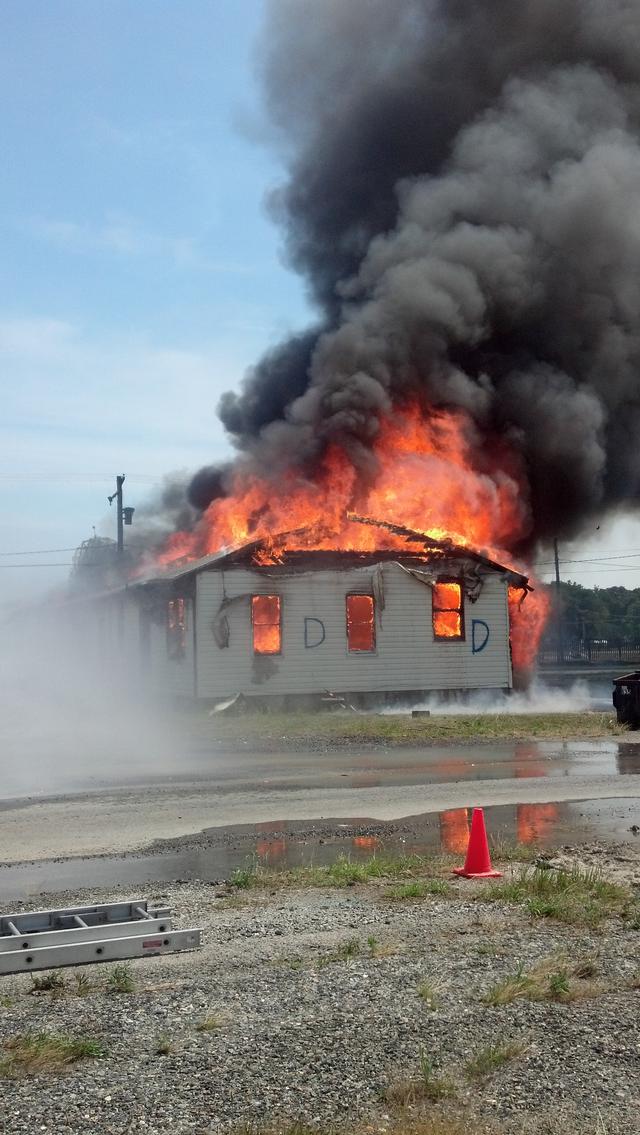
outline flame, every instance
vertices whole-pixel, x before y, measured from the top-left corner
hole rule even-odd
[[[281,602],[279,596],[252,596],[252,607],[253,646],[256,654],[279,654],[281,650]]]
[[[277,475],[260,477],[241,461],[236,467],[227,497],[213,501],[194,530],[171,536],[158,560],[163,565],[182,558],[188,560],[263,539],[268,543],[253,554],[257,564],[278,563],[285,551],[336,549],[347,551],[408,550],[424,553],[424,544],[390,531],[349,520],[352,512],[420,531],[432,539],[469,547],[509,566],[515,566],[510,551],[529,534],[530,524],[526,476],[519,458],[503,441],[481,442],[470,418],[462,411],[432,411],[427,415],[417,403],[395,409],[377,423],[378,429],[365,475],[345,449],[329,444],[312,474],[303,468],[290,468]],[[544,594],[527,595],[525,606],[513,598],[510,603],[513,665],[528,665],[535,655],[549,604]],[[456,637],[461,631],[460,612],[451,606],[439,615],[442,637]],[[276,652],[276,629],[259,631],[269,653]]]
[[[433,629],[436,637],[445,638],[460,638],[462,634],[462,608],[463,602],[461,584],[452,582],[439,582],[433,586]]]
[[[532,669],[538,652],[539,645],[550,610],[551,602],[549,595],[540,589],[527,593],[522,589],[509,587],[509,598],[510,637],[513,666],[524,674]]]
[[[372,595],[347,595],[347,630],[348,650],[353,651],[372,651],[375,647],[374,603]]]
[[[381,421],[372,449],[373,461],[366,483],[345,450],[329,445],[312,478],[301,469],[290,469],[279,476],[276,484],[267,477],[260,478],[239,464],[233,477],[229,495],[212,502],[194,531],[177,533],[170,538],[159,560],[165,564],[180,558],[195,558],[259,539],[271,539],[273,533],[288,533],[287,550],[334,549],[366,551],[407,548],[406,538],[349,521],[346,514],[355,510],[378,519],[416,529],[430,537],[470,547],[504,561],[510,547],[527,533],[529,525],[524,476],[514,456],[497,443],[492,461],[480,447],[468,416],[460,411],[434,411],[427,419],[416,404],[399,409]]]

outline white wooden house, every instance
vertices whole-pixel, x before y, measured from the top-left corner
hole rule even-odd
[[[139,642],[140,663],[152,687],[171,695],[218,702],[239,694],[288,705],[302,699],[318,699],[329,691],[356,701],[364,697],[458,690],[506,690],[512,686],[507,595],[509,586],[527,589],[526,578],[467,549],[425,540],[425,550],[364,552],[300,551],[285,553],[277,563],[263,563],[260,543],[209,556],[129,586],[126,593],[126,639]],[[425,538],[405,532],[412,546]]]

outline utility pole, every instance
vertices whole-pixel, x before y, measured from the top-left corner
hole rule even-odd
[[[563,665],[564,661],[563,624],[560,586],[561,586],[559,558],[558,538],[554,538],[555,585],[556,589],[557,615],[558,620],[557,627],[558,657],[558,662]]]
[[[118,557],[122,556],[124,552],[124,525],[131,525],[133,516],[135,509],[131,507],[123,508],[123,484],[125,480],[125,474],[116,476],[116,492],[107,498],[111,505],[116,498],[117,502],[117,551]]]

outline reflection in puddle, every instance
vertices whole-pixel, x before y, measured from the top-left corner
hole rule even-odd
[[[517,842],[521,844],[536,844],[549,845],[554,842],[554,834],[557,830],[562,817],[562,805],[555,803],[547,803],[543,804],[519,804],[516,809],[516,834]]]
[[[442,850],[452,853],[466,854],[469,832],[469,813],[467,808],[443,811],[439,816],[440,842]]]
[[[216,883],[229,877],[236,868],[256,860],[277,868],[329,864],[342,854],[354,860],[365,859],[379,851],[425,854],[441,851],[464,856],[467,844],[470,809],[462,808],[407,818],[391,825],[357,818],[338,822],[327,820],[317,826],[291,822],[275,822],[214,830],[210,843],[169,853],[126,858],[106,857],[20,865],[0,869],[0,902],[37,901],[37,895],[84,888],[123,889],[129,893],[175,880],[199,880]],[[524,804],[484,808],[489,836],[504,841],[555,847],[587,840],[633,840],[631,825],[640,824],[640,799]]]

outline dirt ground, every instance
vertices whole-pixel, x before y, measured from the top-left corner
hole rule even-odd
[[[177,926],[202,925],[206,941],[202,951],[130,963],[126,990],[114,988],[112,964],[63,971],[64,987],[36,993],[29,975],[6,977],[0,983],[0,1111],[3,1131],[20,1132],[173,1135],[231,1130],[328,1130],[479,1135],[484,1132],[583,1135],[640,1132],[640,1047],[637,1024],[640,1001],[640,922],[636,912],[640,859],[635,849],[593,846],[545,860],[546,875],[579,868],[588,885],[602,873],[616,883],[605,914],[592,906],[588,891],[566,921],[490,895],[484,883],[452,878],[449,864],[436,861],[358,880],[347,866],[333,878],[239,874],[232,885],[171,884],[154,897],[173,906]],[[61,1068],[47,1060],[24,1067],[24,1037],[68,1038],[95,1052]],[[81,892],[42,897],[47,906],[92,900]],[[530,864],[503,863],[508,881],[534,869]]]

